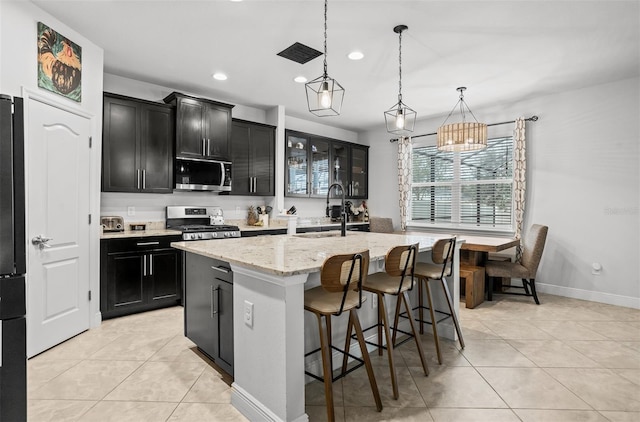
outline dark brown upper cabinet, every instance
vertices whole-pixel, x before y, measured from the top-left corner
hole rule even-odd
[[[173,170],[175,119],[173,107],[167,105],[104,92],[103,103],[103,144],[102,167],[102,192],[126,192],[171,193],[174,187]]]
[[[229,144],[230,140],[232,119],[231,115],[232,105],[186,95],[174,92],[164,98],[164,102],[174,105],[176,109],[176,157],[182,158],[211,159],[229,160],[230,156]]]
[[[237,119],[233,119],[232,127],[231,146],[232,174],[232,195],[267,196],[275,196],[275,127],[268,125],[245,121]]]

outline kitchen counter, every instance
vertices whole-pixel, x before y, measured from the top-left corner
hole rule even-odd
[[[101,239],[118,239],[138,237],[164,236],[175,235],[181,235],[183,232],[175,230],[159,229],[148,229],[150,230],[134,231],[130,230],[126,230],[121,232],[105,232],[101,233]]]
[[[250,420],[303,421],[308,420],[305,410],[305,344],[315,342],[313,337],[305,339],[304,289],[319,285],[319,270],[326,257],[342,253],[353,253],[368,248],[371,257],[370,272],[380,271],[386,253],[392,246],[419,243],[420,252],[429,252],[436,238],[432,235],[412,235],[359,232],[349,231],[345,237],[339,236],[339,232],[315,232],[293,235],[280,235],[170,243],[174,247],[184,251],[229,262],[233,273],[233,294],[234,380],[232,386],[231,403]],[[447,280],[454,297],[458,296],[459,251],[461,242],[457,243],[454,255],[453,277]],[[444,326],[441,331],[444,336],[455,339],[452,327]],[[455,300],[454,312],[459,308]],[[421,253],[419,259],[426,258]]]

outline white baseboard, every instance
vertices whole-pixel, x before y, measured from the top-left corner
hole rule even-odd
[[[536,283],[536,288],[538,292],[551,294],[566,297],[602,303],[625,307],[637,309],[640,309],[640,298],[618,295],[607,293],[567,287],[541,283]]]
[[[281,422],[279,421],[286,422],[276,415],[263,405],[254,397],[235,383],[232,384],[231,399],[231,404],[250,421]],[[308,422],[308,415],[304,413],[299,417],[291,421],[295,422]]]

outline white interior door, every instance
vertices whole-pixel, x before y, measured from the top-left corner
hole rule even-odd
[[[31,357],[89,328],[90,316],[88,293],[90,289],[89,255],[90,171],[90,149],[91,119],[42,102],[30,97],[27,102],[26,160],[27,176],[27,248],[28,252],[27,281],[27,355]]]

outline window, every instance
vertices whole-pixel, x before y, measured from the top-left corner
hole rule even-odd
[[[472,228],[501,231],[512,230],[513,222],[513,137],[489,139],[485,150],[460,153],[444,152],[438,151],[436,146],[418,146],[413,149],[413,171],[411,205],[411,223],[421,223],[444,227]]]

